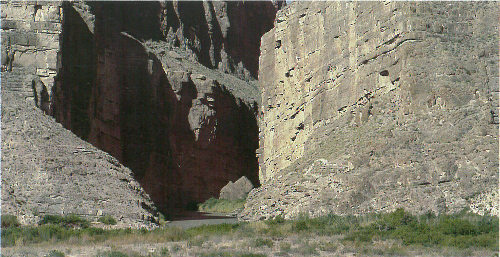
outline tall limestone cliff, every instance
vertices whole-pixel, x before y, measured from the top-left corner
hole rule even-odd
[[[289,219],[303,212],[316,216],[332,212],[338,214],[357,214],[375,211],[389,211],[402,207],[416,213],[426,212],[447,213],[469,208],[476,212],[498,214],[498,7],[497,3],[353,2],[295,2],[278,12],[274,28],[262,37],[259,71],[259,82],[262,93],[259,158],[261,187],[251,192],[241,219],[271,218],[280,214]]]

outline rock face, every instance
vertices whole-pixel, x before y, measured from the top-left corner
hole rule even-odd
[[[244,175],[258,186],[258,165],[255,152],[258,147],[258,130],[256,115],[260,98],[256,83],[250,80],[257,72],[260,36],[272,26],[275,8],[271,2],[234,3],[204,2],[92,2],[78,3],[63,5],[64,18],[61,45],[61,63],[52,95],[51,112],[55,119],[79,136],[117,158],[134,172],[135,176],[158,207],[163,210],[182,208],[218,195],[220,188]]]
[[[243,176],[235,182],[234,183],[231,181],[225,186],[221,189],[219,199],[233,200],[244,199],[245,199],[248,194],[253,188],[253,186],[250,180],[244,176]]]
[[[281,8],[280,1],[274,7],[272,1],[235,1],[231,2],[219,1],[167,1],[161,3],[161,33],[172,46],[185,49],[196,60],[207,67],[220,70],[226,73],[235,74],[239,77],[246,80],[257,77],[260,36],[271,29],[277,8]]]
[[[315,216],[331,212],[339,214],[356,214],[374,211],[389,211],[402,207],[416,213],[431,211],[438,213],[458,211],[467,207],[476,212],[498,214],[498,5],[494,3],[425,3],[379,2],[343,3],[326,2],[316,3],[296,2],[278,12],[274,28],[262,37],[259,77],[262,94],[259,159],[261,186],[250,193],[242,219],[268,218],[281,214],[288,218],[305,212]]]
[[[2,58],[13,52],[13,67],[26,67],[32,69],[33,73],[37,74],[48,88],[49,93],[53,85],[53,80],[56,73],[58,51],[59,49],[59,36],[62,30],[62,3],[58,1],[37,2],[5,1],[1,1],[2,8],[1,17],[1,21]]]
[[[119,226],[127,226],[139,227],[151,225],[156,211],[150,199],[133,176],[131,170],[123,166],[114,158],[80,139],[57,123],[35,106],[36,101],[31,78],[33,70],[29,68],[15,67],[12,72],[2,72],[2,128],[2,214],[16,215],[22,224],[34,224],[45,214],[77,214],[94,221],[103,215],[111,215],[117,220]],[[39,80],[35,89],[39,89],[41,85]]]

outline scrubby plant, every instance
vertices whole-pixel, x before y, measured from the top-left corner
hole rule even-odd
[[[254,238],[253,245],[255,247],[261,247],[265,246],[269,247],[273,247],[274,244],[272,240],[267,238],[256,238],[255,240]]]
[[[170,250],[166,247],[163,247],[160,251],[160,253],[159,253],[161,257],[166,257],[170,256],[169,251]]]
[[[70,214],[65,216],[53,215],[47,215],[43,216],[41,220],[39,221],[39,225],[49,224],[58,225],[65,227],[72,228],[87,228],[90,226],[90,222],[87,220],[75,214]]]
[[[282,252],[289,252],[291,249],[291,244],[287,242],[281,242],[279,245],[281,253]]]
[[[106,216],[102,216],[97,220],[100,222],[107,225],[116,225],[117,223],[117,221],[110,215],[104,215]]]
[[[300,247],[298,249],[299,253],[300,253],[303,255],[308,256],[317,255],[318,253],[317,249],[316,251],[317,246],[314,244],[308,243],[310,242],[305,242],[304,244],[300,245]]]
[[[65,254],[62,252],[57,250],[53,250],[49,252],[46,256],[47,257],[65,257]]]
[[[7,214],[3,215],[1,215],[1,225],[2,229],[14,227],[16,227],[20,226],[20,224],[16,216]]]
[[[101,253],[95,256],[98,257],[128,257],[128,255],[122,252],[118,251],[114,250],[116,251],[112,251]]]

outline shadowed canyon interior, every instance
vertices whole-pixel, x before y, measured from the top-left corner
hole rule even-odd
[[[259,96],[253,81],[257,71],[260,36],[272,26],[275,10],[270,2],[242,3],[192,2],[97,2],[88,4],[87,11],[94,16],[86,22],[84,15],[80,15],[74,5],[63,4],[64,16],[62,30],[60,70],[54,87],[51,110],[57,121],[97,147],[113,155],[134,171],[136,178],[161,210],[190,207],[211,197],[217,197],[220,189],[230,181],[234,181],[242,176],[247,176],[254,185],[258,185],[258,164],[255,153],[258,146],[258,130],[256,118]],[[236,76],[243,79],[237,83],[250,88],[251,92],[244,96],[236,97],[228,88],[240,85],[228,85],[203,73],[198,74],[191,69],[177,69],[167,60],[162,61],[160,57],[175,49],[186,55],[185,62],[207,67],[204,73],[215,73],[222,77]],[[144,45],[145,41],[160,44],[164,47],[158,53]],[[265,16],[254,14],[259,9]]]

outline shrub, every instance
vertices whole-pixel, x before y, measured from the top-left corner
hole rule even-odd
[[[49,252],[47,256],[46,254],[46,257],[65,257],[65,254],[62,252],[57,250],[53,250]]]
[[[174,244],[171,248],[170,250],[171,252],[176,253],[180,251],[181,249],[182,251],[182,246],[178,244]]]
[[[318,253],[316,249],[316,245],[312,244],[309,243],[309,242],[305,242],[307,243],[302,244],[298,249],[300,253],[306,256],[317,255]]]
[[[5,214],[6,215],[1,215],[1,225],[2,229],[7,228],[16,227],[20,226],[20,224],[17,219],[17,217],[13,215]]]
[[[291,249],[291,244],[287,242],[281,242],[279,246],[280,246],[280,251],[285,252],[289,252]]]
[[[164,226],[165,225],[167,220],[166,221],[166,216],[162,213],[160,211],[158,218],[158,223],[160,226]]]
[[[40,225],[49,224],[58,225],[69,228],[87,228],[90,226],[90,222],[87,220],[77,215],[73,214],[69,214],[69,215],[62,217],[64,216],[54,215],[47,215],[43,216],[41,220],[39,222]]]
[[[236,256],[243,257],[266,257],[266,255],[265,254],[255,253],[242,253],[239,255]]]
[[[116,225],[117,223],[117,221],[110,215],[106,215],[101,217],[97,220],[100,222],[107,225]]]
[[[379,230],[392,230],[399,226],[408,225],[416,220],[415,219],[411,214],[410,214],[406,212],[402,209],[397,209],[397,210],[391,213],[383,215],[382,217],[376,224]]]
[[[165,257],[170,256],[168,248],[164,247],[160,250],[160,255],[161,257]]]
[[[253,246],[256,247],[263,247],[261,246],[273,247],[274,244],[272,240],[270,239],[256,238],[253,242]]]
[[[285,223],[285,220],[283,215],[277,215],[279,216],[275,216],[273,219],[265,220],[266,224],[270,225],[274,225],[281,224]]]
[[[96,256],[97,257],[128,257],[128,255],[119,251],[108,251],[110,252],[101,253]]]
[[[366,225],[351,230],[344,238],[344,240],[359,242],[370,242],[375,238],[380,240],[389,239],[400,239],[404,245],[440,246],[461,248],[476,247],[490,248],[494,250],[498,250],[498,217],[481,216],[474,214],[464,212],[453,215],[445,215],[435,216],[429,213],[417,217],[410,214],[401,209],[399,209],[394,212],[376,216],[374,221]]]

